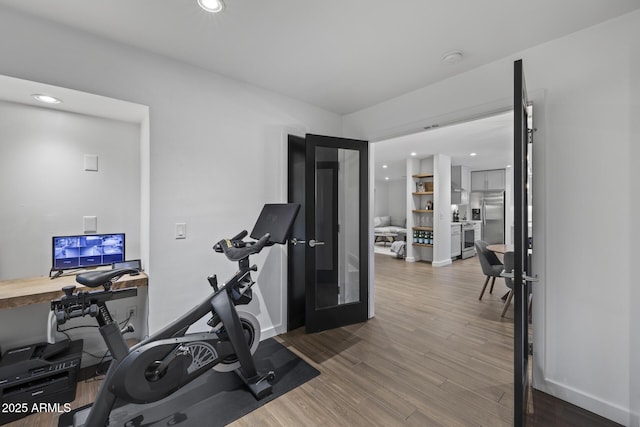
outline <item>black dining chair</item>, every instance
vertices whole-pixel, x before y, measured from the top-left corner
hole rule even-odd
[[[504,276],[505,284],[509,289],[509,292],[505,298],[505,302],[501,316],[504,317],[508,309],[514,293],[513,290],[513,279]],[[514,252],[506,252],[504,255],[504,271],[507,273],[512,273],[514,268]],[[528,305],[529,319],[531,319],[532,300],[531,295],[532,291],[530,287],[530,291],[528,297]]]
[[[475,246],[479,259],[483,273],[486,277],[479,299],[481,301],[489,281],[491,279],[490,293],[492,293],[496,277],[499,277],[504,267],[503,263],[498,258],[495,253],[487,249],[487,242],[480,240],[475,241]]]
[[[501,316],[504,317],[508,309],[513,296],[513,279],[504,276],[505,284],[509,289],[509,292],[506,298]],[[514,266],[514,252],[506,252],[504,255],[504,271],[507,273],[512,273]]]

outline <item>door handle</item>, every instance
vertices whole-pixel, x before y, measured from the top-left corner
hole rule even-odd
[[[504,270],[500,273],[500,277],[509,278],[507,279],[512,279],[514,278],[514,274],[513,271],[509,272],[508,272],[505,270]]]
[[[292,238],[290,241],[295,247],[298,244],[303,244],[307,242],[304,240],[300,240],[296,238]]]
[[[317,241],[313,239],[308,242],[308,243],[310,247],[320,246],[325,245],[325,242],[319,241]]]
[[[527,276],[526,274],[522,276],[523,281],[528,282],[538,282],[539,280],[538,276],[536,275],[532,277],[533,276]],[[514,277],[514,273],[512,272],[507,272],[504,270],[500,273],[500,277],[508,278],[509,279],[513,279]]]

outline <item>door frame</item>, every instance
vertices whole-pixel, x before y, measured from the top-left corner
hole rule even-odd
[[[373,188],[371,184],[372,170],[369,166],[372,160],[372,151],[367,141],[331,136],[304,133],[298,130],[296,132],[283,126],[281,135],[282,150],[284,159],[283,163],[286,167],[283,174],[283,190],[286,200],[290,200],[291,194],[289,186],[289,169],[292,165],[289,158],[290,141],[297,140],[296,144],[302,142],[308,137],[324,138],[330,143],[333,138],[343,148],[360,151],[359,169],[359,179],[361,190],[361,211],[359,229],[361,238],[359,243],[362,269],[360,273],[360,283],[365,283],[366,287],[360,290],[360,301],[365,306],[358,309],[359,317],[364,314],[364,320],[370,319],[375,315],[373,310],[375,306],[373,274],[374,269],[373,232],[373,218],[371,214],[373,207]],[[299,325],[290,326],[289,322],[298,314],[288,312],[293,309],[289,304],[291,296],[297,292],[294,288],[297,286],[288,279],[293,272],[285,265],[286,274],[284,280],[285,289],[282,296],[283,328],[285,332],[291,330]],[[334,310],[345,310],[343,314],[353,317],[349,312],[353,312],[353,308],[347,308],[355,302],[330,308]],[[330,315],[326,319],[330,328],[340,326],[331,324],[332,320]],[[303,206],[305,222],[309,221],[309,214]],[[305,194],[309,193],[307,178],[305,176]],[[304,235],[307,239],[309,232],[305,230]],[[300,151],[308,151],[307,147]],[[309,307],[305,307],[304,313]]]

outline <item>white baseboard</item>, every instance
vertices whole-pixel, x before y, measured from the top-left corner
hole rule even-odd
[[[433,267],[441,267],[452,264],[452,263],[451,259],[445,259],[447,260],[437,261],[433,261],[432,264]]]
[[[541,384],[536,384],[535,388],[541,391],[608,419],[625,426],[634,427],[639,427],[639,415],[632,413],[630,409],[622,407],[616,404],[588,394],[561,383],[547,379],[546,378]]]
[[[262,341],[275,336],[279,335],[285,332],[278,332],[278,328],[275,326],[274,326],[261,330],[260,340]]]

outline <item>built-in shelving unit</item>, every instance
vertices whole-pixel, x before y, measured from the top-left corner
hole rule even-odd
[[[412,176],[414,178],[417,190],[411,193],[414,199],[414,205],[418,209],[413,209],[411,213],[415,214],[414,221],[415,226],[412,227],[413,234],[412,239],[412,245],[419,247],[433,247],[433,229],[432,225],[423,225],[427,223],[433,224],[433,198],[434,194],[433,187],[433,174],[416,174]]]

